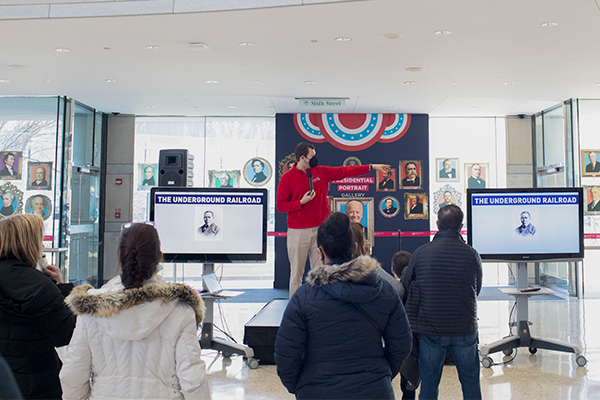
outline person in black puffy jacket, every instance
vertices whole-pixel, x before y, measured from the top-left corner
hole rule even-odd
[[[380,264],[368,255],[352,259],[354,243],[349,218],[344,214],[335,212],[318,228],[317,243],[323,264],[310,272],[306,283],[295,292],[286,309],[278,333],[275,345],[275,358],[278,373],[284,386],[299,399],[395,399],[391,382],[411,350],[412,333],[400,298],[390,284],[379,277],[376,271]]]
[[[62,283],[59,269],[51,265],[47,266],[43,273],[36,269],[37,261],[41,256],[43,236],[43,219],[31,214],[14,216],[0,221],[0,353],[9,365],[24,398],[29,399],[61,399],[62,393],[59,377],[59,372],[62,364],[54,348],[69,344],[75,326],[76,318],[65,305],[64,300],[74,285]]]
[[[455,205],[447,205],[439,210],[437,223],[439,230],[431,242],[419,247],[413,254],[401,280],[405,288],[405,306],[411,326],[418,338],[419,350],[419,365],[421,384],[420,399],[437,399],[440,380],[447,348],[452,351],[462,387],[464,399],[481,399],[480,380],[480,369],[478,353],[477,297],[480,292],[482,284],[482,261],[477,251],[465,243],[460,232],[464,215],[461,209]]]

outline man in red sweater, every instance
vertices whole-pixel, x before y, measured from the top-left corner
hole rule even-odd
[[[277,210],[282,213],[287,213],[287,247],[291,270],[289,289],[290,298],[302,283],[302,279],[307,256],[310,258],[311,269],[320,264],[320,259],[317,248],[316,239],[318,228],[330,213],[328,198],[328,183],[348,177],[368,174],[372,168],[379,171],[390,171],[390,166],[383,164],[375,164],[339,167],[319,166],[314,146],[310,143],[302,142],[297,145],[295,149],[296,162],[292,168],[282,176],[278,187],[276,199]],[[313,191],[310,190],[309,177],[312,181]]]

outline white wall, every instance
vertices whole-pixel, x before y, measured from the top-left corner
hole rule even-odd
[[[434,205],[443,188],[449,185],[457,195],[457,203],[466,214],[466,184],[465,163],[473,163],[488,164],[489,168],[485,178],[488,188],[506,187],[507,175],[506,166],[507,162],[506,153],[506,133],[505,118],[488,117],[490,118],[430,118],[429,122],[430,146],[429,152],[430,156],[430,216],[431,230],[437,230],[436,223],[437,218]],[[508,281],[508,273],[506,264],[491,263],[484,265],[484,285],[506,285]],[[459,158],[457,169],[459,181],[454,182],[437,182],[438,167],[435,160],[440,158]]]

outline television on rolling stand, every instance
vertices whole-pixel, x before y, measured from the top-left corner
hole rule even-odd
[[[543,349],[574,353],[577,366],[584,366],[587,362],[579,346],[551,339],[545,339],[531,336],[528,314],[528,297],[536,295],[549,295],[555,293],[547,287],[528,287],[527,262],[562,261],[572,262],[582,260],[584,256],[584,225],[583,214],[584,200],[582,188],[529,188],[525,189],[467,189],[467,243],[477,250],[483,261],[496,261],[515,262],[517,266],[515,288],[501,288],[499,291],[516,297],[517,322],[511,326],[511,335],[495,342],[480,346],[481,364],[488,369],[495,363],[489,354],[501,351],[507,356],[513,354],[513,349],[520,347],[528,347],[531,354],[535,354],[538,349]],[[512,333],[512,326],[516,327],[516,334]]]
[[[467,189],[467,243],[476,249],[484,261],[528,262],[543,261],[580,261],[584,255],[584,240],[583,213],[584,201],[582,188],[529,188],[525,189]]]

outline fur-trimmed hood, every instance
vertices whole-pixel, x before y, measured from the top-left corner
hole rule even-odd
[[[128,340],[139,340],[152,332],[175,309],[179,301],[190,306],[194,310],[197,324],[201,324],[205,311],[204,302],[196,291],[186,285],[177,283],[167,283],[160,277],[155,277],[142,287],[134,289],[124,289],[119,277],[115,277],[100,289],[94,289],[91,285],[87,284],[75,287],[65,302],[74,314],[79,316],[88,315],[98,319],[98,323],[107,326],[109,334],[113,337]]]
[[[327,265],[321,265],[310,271],[305,281],[311,286],[317,288],[321,288],[327,292],[332,296],[341,300],[356,302],[368,301],[376,296],[381,291],[381,281],[376,272],[380,265],[378,261],[368,256],[362,256],[341,264]]]

